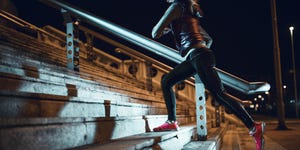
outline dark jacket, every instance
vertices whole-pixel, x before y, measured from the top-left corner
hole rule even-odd
[[[199,22],[199,17],[203,16],[199,7],[192,4],[190,0],[181,0],[175,2],[171,4],[163,16],[155,27],[153,28],[152,33],[153,38],[158,38],[165,33],[165,28],[170,25],[173,36],[174,34],[175,42],[176,46],[181,56],[184,57],[189,51],[189,50],[193,48],[210,47],[212,40],[210,37],[200,25]]]

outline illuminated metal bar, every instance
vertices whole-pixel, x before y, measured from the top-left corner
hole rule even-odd
[[[266,82],[249,82],[236,76],[224,71],[220,69],[215,67],[223,83],[224,84],[234,89],[244,93],[247,94],[252,94],[269,91],[270,89],[270,84]]]

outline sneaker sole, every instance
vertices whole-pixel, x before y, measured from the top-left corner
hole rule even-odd
[[[179,128],[175,129],[168,129],[156,130],[157,131],[153,130],[153,132],[158,132],[171,131],[179,131]]]

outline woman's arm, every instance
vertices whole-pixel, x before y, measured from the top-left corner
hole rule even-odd
[[[181,5],[177,3],[172,3],[166,11],[162,17],[159,21],[154,27],[152,30],[152,37],[156,39],[161,37],[163,35],[167,33],[166,31],[167,26],[175,19],[179,18],[181,16],[182,12],[183,11]]]

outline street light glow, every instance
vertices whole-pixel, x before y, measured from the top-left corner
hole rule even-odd
[[[291,47],[292,55],[293,71],[293,76],[294,86],[294,90],[295,106],[296,117],[298,120],[299,115],[298,117],[298,111],[297,100],[298,98],[297,93],[298,95],[297,90],[296,71],[295,60],[295,56],[294,52],[295,54],[294,50],[295,52],[294,45],[293,33],[294,27],[292,26],[289,27],[291,38]]]
[[[295,27],[291,26],[289,28],[291,36],[292,37],[293,36],[293,32],[294,28]]]
[[[258,98],[262,98],[262,96],[260,95],[258,95]]]

